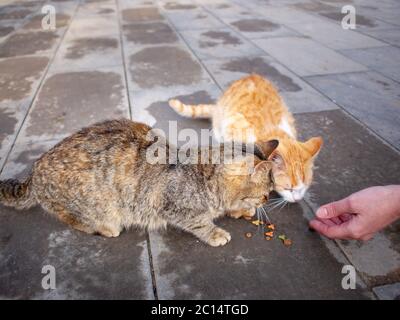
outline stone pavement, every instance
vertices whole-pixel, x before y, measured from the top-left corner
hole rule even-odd
[[[244,220],[223,219],[217,222],[231,232],[233,240],[223,248],[209,248],[188,234],[175,230],[148,233],[131,229],[114,240],[91,236],[72,230],[36,208],[24,213],[0,206],[0,298],[59,299],[87,298],[170,299],[348,299],[399,298],[400,266],[400,223],[393,224],[367,243],[352,241],[330,241],[308,230],[308,220],[319,205],[342,197],[367,186],[400,183],[400,19],[400,2],[395,0],[231,0],[163,1],[139,0],[97,0],[9,1],[0,0],[0,161],[1,179],[24,176],[35,159],[61,139],[82,127],[103,119],[127,117],[167,130],[169,120],[178,120],[178,128],[210,128],[209,121],[183,119],[170,110],[167,104],[168,98],[177,97],[188,103],[212,102],[231,81],[251,72],[256,72],[270,78],[278,87],[296,118],[302,139],[315,135],[323,136],[325,143],[317,162],[315,181],[305,201],[269,213],[279,232],[293,239],[293,246],[285,247],[278,239],[264,241],[261,230]],[[357,14],[357,30],[343,30],[340,26],[342,5],[353,4]],[[43,31],[41,27],[41,9],[47,3],[56,8],[56,31]],[[357,290],[342,290],[342,265],[352,264],[357,270]],[[49,264],[56,268],[56,290],[42,290],[42,266]],[[251,240],[244,237],[245,232],[255,233]]]

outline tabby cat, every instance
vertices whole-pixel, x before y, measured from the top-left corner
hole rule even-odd
[[[255,145],[251,153],[241,150],[243,157],[230,163],[200,162],[194,164],[174,163],[149,163],[147,151],[154,143],[149,137],[150,126],[126,120],[113,120],[94,125],[84,129],[63,140],[34,163],[32,172],[25,181],[10,180],[0,181],[0,203],[7,206],[23,209],[39,204],[47,211],[74,228],[90,234],[97,233],[107,237],[117,237],[123,229],[136,225],[150,229],[157,229],[171,225],[187,231],[212,246],[225,245],[231,238],[230,234],[213,223],[214,219],[228,212],[251,210],[265,203],[269,192],[272,188],[270,174],[272,163],[267,160],[278,144],[276,139]],[[222,145],[208,149],[210,160],[214,152],[220,153],[225,149]],[[165,141],[167,150],[174,148]]]
[[[240,140],[247,142],[266,141],[272,139],[279,139],[279,147],[272,153],[274,189],[288,202],[295,202],[301,200],[312,181],[314,161],[324,141],[319,137],[314,137],[305,142],[298,141],[293,117],[275,88],[269,81],[258,75],[252,74],[236,81],[226,90],[215,105],[187,105],[177,100],[170,100],[169,105],[182,116],[198,118],[211,118],[214,135],[218,141]]]

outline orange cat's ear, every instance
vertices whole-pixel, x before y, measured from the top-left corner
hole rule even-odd
[[[312,158],[316,156],[320,150],[322,146],[323,142],[323,139],[320,137],[314,137],[303,143],[303,146],[310,155]]]
[[[275,140],[271,140],[264,142],[257,142],[257,144],[261,150],[266,160],[267,159],[268,159],[274,150],[278,147],[279,143],[279,141],[274,139]]]

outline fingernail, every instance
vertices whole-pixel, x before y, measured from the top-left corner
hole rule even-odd
[[[328,216],[328,212],[326,208],[320,208],[317,212],[317,216],[321,218],[326,218]]]

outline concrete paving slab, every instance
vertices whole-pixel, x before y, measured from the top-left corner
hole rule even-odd
[[[374,72],[368,72],[366,73],[353,73],[342,75],[335,75],[311,77],[307,79],[313,86],[335,101],[348,112],[368,126],[386,140],[396,147],[400,149],[400,133],[398,129],[400,121],[400,102],[399,98],[400,88],[399,84]]]
[[[122,63],[123,65],[121,50],[119,42],[119,37],[113,35],[100,37],[76,37],[70,34],[64,38],[64,40],[58,50],[53,62],[50,70],[53,72],[58,71],[67,71],[87,69],[96,70],[100,68],[119,66],[122,70]]]
[[[324,145],[317,159],[314,182],[305,198],[314,210],[323,204],[343,198],[364,188],[376,185],[396,184],[400,179],[400,174],[397,168],[400,158],[400,154],[383,143],[360,124],[347,116],[340,110],[295,115],[300,136],[304,140],[312,136],[322,136],[324,140]],[[339,244],[346,255],[362,276],[366,284],[374,286],[399,281],[400,251],[400,224],[395,224],[381,232],[368,242],[363,243],[355,241],[340,241]]]
[[[5,37],[15,30],[16,26],[15,27],[15,22],[0,22],[0,41]]]
[[[258,39],[253,41],[267,53],[272,56],[300,76],[317,75],[335,73],[353,72],[358,71],[365,71],[367,68],[351,60],[328,48],[321,45],[310,39],[294,37],[281,37],[283,38]]]
[[[2,299],[152,299],[153,295],[148,255],[145,235],[133,231],[122,233],[119,238],[112,239],[86,234],[71,229],[47,214],[37,207],[22,213],[13,209],[0,207],[0,216],[2,223],[0,230],[0,271],[2,275],[0,282],[0,295]],[[49,271],[42,273],[42,267],[51,266],[55,269],[56,289],[52,290],[44,290],[42,286],[42,279]]]
[[[214,15],[220,18],[235,18],[239,19],[241,18],[245,18],[252,15],[251,11],[244,7],[236,4],[231,1],[201,1],[204,8]]]
[[[279,24],[288,25],[299,23],[323,23],[325,20],[321,17],[315,16],[304,11],[299,9],[293,8],[288,6],[272,7],[266,5],[262,6],[256,6],[255,10],[266,18]]]
[[[380,300],[400,300],[400,283],[394,283],[396,284],[391,284],[377,287],[373,288],[374,293],[377,295]]]
[[[129,110],[126,92],[122,70],[118,68],[107,68],[94,71],[77,71],[54,73],[47,76],[22,130],[19,139],[24,143],[35,142],[41,140],[60,139],[87,125],[100,121],[112,118],[125,117],[129,115]]]
[[[7,155],[17,134],[33,96],[36,91],[44,71],[47,66],[48,58],[44,57],[21,57],[17,58],[0,59],[0,125],[0,168],[2,168]]]
[[[224,58],[239,56],[250,56],[261,55],[262,51],[250,42],[228,28],[220,29],[215,30],[213,29],[205,30],[195,30],[180,32],[189,45],[196,53],[197,56],[201,59]]]
[[[270,215],[277,228],[273,240],[266,241],[262,231],[248,221],[225,218],[216,223],[231,233],[232,239],[226,246],[215,248],[207,246],[191,235],[171,228],[165,233],[150,233],[150,241],[154,264],[155,277],[159,299],[366,299],[363,289],[351,290],[343,290],[341,286],[341,271],[343,264],[337,261],[318,235],[309,231],[300,205],[293,205]],[[278,238],[278,234],[284,234],[292,240],[292,246],[286,248]],[[253,234],[250,239],[244,235],[249,232]]]
[[[172,28],[167,22],[163,21],[151,21],[153,22],[141,23],[131,23],[122,25],[122,30],[124,38],[126,45],[126,52],[129,52],[133,50],[137,50],[138,46],[149,45],[155,45],[177,43],[179,39],[177,35]]]
[[[357,62],[362,64],[378,72],[399,82],[400,82],[400,49],[396,47],[386,46],[385,47],[375,48],[371,48],[360,50],[342,50],[341,53],[346,56]]]
[[[262,16],[248,15],[245,17],[238,17],[222,18],[224,22],[230,25],[247,38],[251,39],[264,38],[274,37],[291,36],[298,36],[299,34],[293,30],[264,18]]]
[[[160,45],[156,46],[139,46],[135,48],[136,52],[128,56],[126,60],[128,64],[128,77],[130,81],[130,90],[134,90],[154,88],[160,89],[163,87],[182,86],[183,85],[190,86],[194,84],[208,83],[212,82],[210,78],[196,58],[187,48],[180,45]]]
[[[379,30],[367,30],[363,31],[364,33],[369,35],[375,38],[397,47],[400,47],[400,28],[394,28],[392,27],[391,29]]]
[[[341,49],[362,48],[379,47],[384,46],[384,43],[373,38],[349,29],[344,29],[338,24],[336,25],[329,22],[325,22],[323,23],[304,23],[290,24],[290,27],[294,29],[298,32],[308,37],[333,49]]]
[[[45,54],[49,55],[54,48],[56,44],[59,37],[56,32],[40,31],[35,31],[33,32],[21,32],[15,33],[11,35],[4,41],[0,45],[0,58],[21,56],[25,55],[40,54]]]
[[[105,15],[99,14],[95,16],[86,16],[84,11],[77,13],[70,25],[67,35],[75,37],[94,37],[115,36],[119,36],[119,27],[117,19],[111,19]]]
[[[172,109],[168,106],[168,100],[174,98],[179,99],[185,103],[195,104],[208,103],[214,103],[220,95],[220,90],[217,85],[211,83],[189,86],[176,86],[161,90],[154,91],[152,90],[141,90],[130,93],[132,112],[132,116],[133,120],[143,122],[155,128],[163,130],[171,142],[177,145],[182,145],[185,141],[184,131],[179,138],[174,132],[178,133],[185,129],[195,130],[199,138],[197,142],[201,145],[201,130],[205,128],[208,132],[211,128],[211,122],[206,119],[192,119],[183,117],[179,115]],[[210,140],[206,139],[203,144],[207,143]],[[178,137],[180,141],[176,142]]]
[[[204,10],[205,9],[195,7],[197,9],[179,10],[165,10],[163,13],[171,22],[177,30],[181,30],[183,31],[187,30],[210,29],[217,29],[226,27],[224,24]]]
[[[135,8],[125,9],[121,11],[122,19],[124,23],[137,22],[151,21],[156,20],[164,20],[163,16],[162,16],[157,7],[138,7],[140,8]]]
[[[204,60],[204,64],[213,77],[223,89],[227,89],[232,82],[251,73],[257,73],[272,81],[281,93],[285,100],[290,110],[295,113],[304,112],[309,112],[334,109],[338,107],[332,102],[326,98],[293,73],[270,57],[266,56],[259,56],[250,58],[242,57],[226,59]]]

